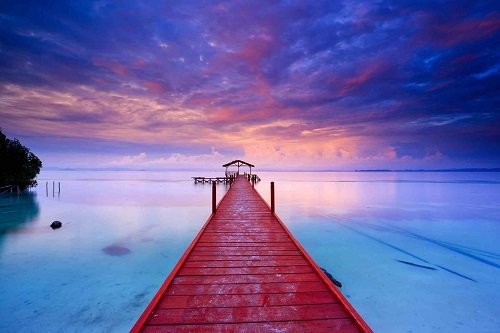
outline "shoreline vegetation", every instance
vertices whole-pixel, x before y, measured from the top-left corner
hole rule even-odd
[[[0,189],[5,189],[12,192],[12,188],[16,188],[18,193],[27,189],[37,186],[36,176],[39,174],[42,167],[42,161],[26,147],[21,144],[18,139],[11,140],[6,137],[0,127],[0,162]]]

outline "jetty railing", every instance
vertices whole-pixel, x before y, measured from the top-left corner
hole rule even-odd
[[[0,193],[6,193],[8,192],[13,193],[15,188],[17,192],[17,194],[20,194],[20,185],[8,185],[6,186],[0,187]]]
[[[230,182],[232,177],[191,177],[194,181],[196,183],[210,183],[214,182],[219,183],[228,183]]]

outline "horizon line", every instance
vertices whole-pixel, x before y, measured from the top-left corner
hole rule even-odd
[[[273,169],[265,168],[257,171],[268,172],[500,172],[500,168],[455,168],[433,169],[292,169]],[[209,168],[120,168],[98,167],[46,167],[41,170],[54,171],[142,171],[200,171],[205,171],[210,172],[219,171],[219,169]],[[257,170],[253,169],[255,174]]]

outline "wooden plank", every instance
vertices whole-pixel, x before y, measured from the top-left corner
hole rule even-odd
[[[202,253],[198,255],[192,254],[188,257],[190,261],[208,261],[206,260],[215,261],[245,261],[250,260],[255,261],[268,260],[276,256],[272,255],[229,255],[225,254],[219,255],[207,255]],[[293,259],[302,258],[302,255],[298,252],[293,255],[281,255],[279,260],[286,260]]]
[[[269,237],[283,237],[289,239],[286,234],[283,233],[283,230],[273,231],[264,230],[258,231],[248,232],[240,229],[240,230],[221,232],[206,232],[205,231],[204,236],[209,237],[217,237],[221,236],[230,237],[244,237],[255,236],[264,237],[262,236]]]
[[[176,276],[173,280],[173,284],[223,284],[246,283],[262,283],[285,282],[321,281],[317,274],[313,273],[297,273],[295,274],[270,274],[248,275],[234,275],[212,276]]]
[[[263,250],[236,250],[229,253],[234,256],[238,255],[247,256],[263,255],[270,256],[279,256],[300,255],[300,252],[297,250],[267,250],[269,251]],[[192,252],[193,255],[227,255],[229,252],[222,250],[211,250],[206,248],[204,249],[194,249]]]
[[[176,284],[172,284],[165,294],[168,295],[194,295],[241,294],[280,293],[309,292],[328,291],[328,289],[320,279],[315,281],[304,281],[292,283],[288,282],[284,283],[253,283],[219,284],[215,285],[205,284],[196,285]]]
[[[300,320],[337,319],[349,318],[343,307],[338,304],[309,304],[307,305],[294,305],[280,306],[258,307],[217,308],[200,308],[178,309],[155,309],[147,321],[147,325],[182,324],[203,324],[226,323],[254,323],[274,321]]]
[[[354,322],[350,319],[327,319],[325,320],[293,321],[275,321],[263,323],[241,323],[235,324],[231,323],[207,325],[203,324],[199,325],[177,325],[155,326],[145,326],[143,333],[169,333],[173,332],[180,333],[209,333],[213,332],[224,333],[235,333],[233,332],[248,333],[281,332],[296,333],[312,332],[319,333],[358,333],[359,330]]]
[[[243,237],[237,236],[222,236],[216,237],[208,236],[204,236],[199,240],[202,242],[220,242],[218,243],[227,242],[235,243],[233,242],[254,243],[290,243],[289,239],[281,236],[277,237],[263,236],[256,235],[254,236],[247,236]]]
[[[303,273],[311,273],[315,271],[309,266],[275,266],[269,267],[264,267],[196,267],[182,267],[178,273],[178,276],[191,275],[211,276],[216,275],[249,275],[272,274],[280,274]]]
[[[258,242],[254,243],[250,242],[242,242],[237,246],[225,246],[224,243],[213,243],[214,246],[208,246],[198,247],[194,249],[192,254],[196,255],[200,254],[211,255],[215,253],[222,255],[269,255],[293,255],[302,254],[297,249],[289,248],[286,243],[274,243],[274,248],[266,248],[265,244],[270,244],[265,242]],[[255,245],[256,243],[260,243],[265,246]]]
[[[276,229],[274,230],[269,230],[269,228],[265,229],[263,228],[259,230],[251,230],[239,228],[234,230],[223,230],[225,231],[217,230],[206,230],[204,235],[209,236],[246,236],[257,235],[276,236],[283,235],[283,230]]]
[[[287,293],[271,294],[267,293],[259,294],[235,294],[227,295],[223,294],[211,295],[173,295],[169,297],[164,297],[157,306],[157,309],[173,309],[190,308],[213,307],[259,307],[293,305],[304,305],[332,303],[336,301],[328,290],[318,292]]]
[[[234,222],[244,224],[246,219],[247,220],[258,220],[271,219],[273,215],[269,212],[261,212],[263,213],[256,212],[248,213],[240,212],[236,211],[232,212],[220,210],[218,209],[217,211],[220,215],[224,214],[224,219],[236,221]]]
[[[218,249],[222,248],[226,250],[260,250],[264,249],[277,250],[285,250],[292,251],[297,249],[292,243],[266,243],[262,242],[256,243],[244,243],[246,242],[235,243],[225,242],[227,243],[207,242],[208,243],[202,242],[198,242],[197,248],[204,249]]]
[[[201,237],[200,242],[265,242],[272,243],[285,242],[292,243],[288,237],[278,234],[273,233],[267,234],[263,233],[259,234],[233,235],[224,233],[220,234],[206,234]]]
[[[268,260],[238,260],[240,261],[231,260],[227,261],[225,260],[211,261],[213,260],[199,261],[193,261],[189,260],[184,263],[183,268],[196,267],[263,267],[286,266],[309,266],[308,262],[302,258],[296,259],[292,259],[278,260],[273,258]]]
[[[218,235],[222,233],[235,234],[241,234],[246,235],[244,234],[267,233],[278,233],[282,234],[283,230],[280,228],[273,228],[272,226],[264,227],[260,224],[256,227],[252,227],[249,225],[243,228],[240,226],[230,226],[221,224],[219,225],[215,225],[210,227],[205,230],[205,234],[214,234]]]

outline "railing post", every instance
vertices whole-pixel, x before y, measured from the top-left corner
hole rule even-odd
[[[212,183],[212,214],[215,214],[216,212],[216,185],[215,181],[213,182]]]
[[[274,182],[271,182],[271,213],[275,214],[275,195],[274,186]]]

